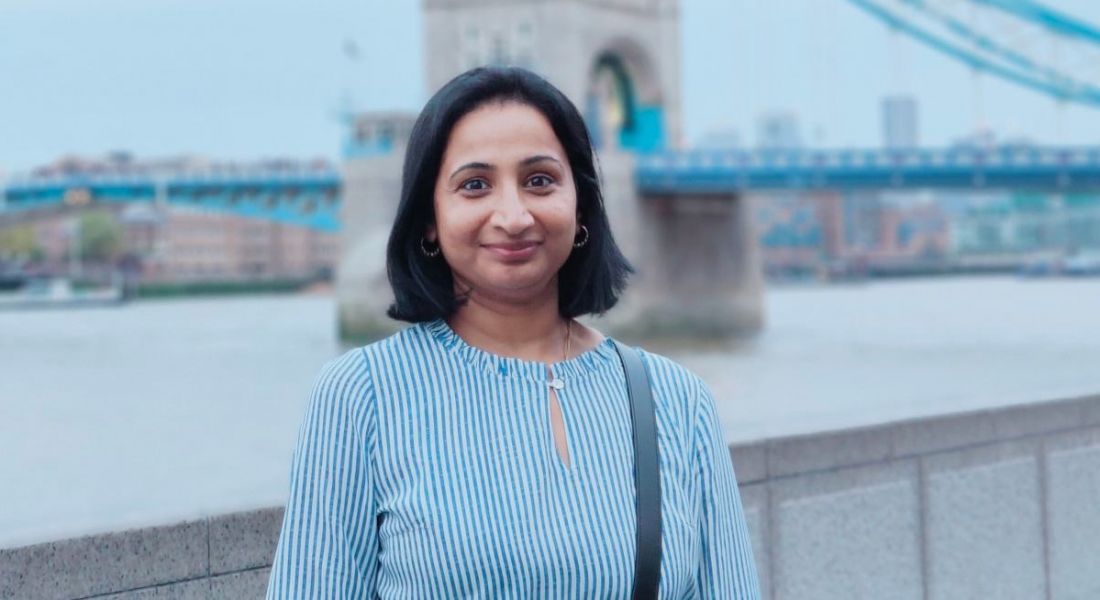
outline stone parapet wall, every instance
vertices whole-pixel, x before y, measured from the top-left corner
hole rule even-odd
[[[766,599],[985,599],[1012,600],[1100,598],[1100,396],[1096,396],[900,422],[887,425],[749,443],[731,447]]]
[[[114,600],[240,600],[264,597],[269,571],[282,522],[283,508],[278,507],[218,516],[168,525],[95,535],[11,549],[0,549],[0,599],[43,600],[109,599]]]
[[[879,426],[738,444],[732,450],[765,598],[787,599],[1069,599],[1100,598],[1100,396],[898,422]],[[64,600],[241,599],[263,598],[282,519],[282,508],[276,507],[166,525],[0,550],[0,599]]]

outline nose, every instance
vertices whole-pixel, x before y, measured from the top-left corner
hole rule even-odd
[[[527,209],[520,191],[514,186],[504,186],[499,195],[491,219],[491,224],[500,228],[510,235],[520,234],[534,223],[533,215]]]

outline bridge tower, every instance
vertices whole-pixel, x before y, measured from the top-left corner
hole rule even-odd
[[[755,331],[761,324],[762,284],[745,201],[739,199],[640,197],[635,185],[635,161],[642,154],[681,147],[680,0],[422,0],[426,85],[431,94],[456,75],[477,65],[504,64],[521,66],[540,73],[565,93],[584,115],[599,153],[607,211],[617,240],[638,271],[619,305],[593,324],[614,334],[628,337],[724,335]],[[390,300],[382,253],[399,194],[400,153],[375,153],[347,160],[345,178],[347,253],[337,276],[344,336],[373,338],[395,328],[383,315]]]
[[[677,145],[680,138],[680,41],[679,0],[436,0],[423,0],[427,88],[434,91],[461,72],[482,64],[515,64],[536,71],[562,90],[584,113],[601,148],[623,148],[644,151],[658,149],[669,143]]]

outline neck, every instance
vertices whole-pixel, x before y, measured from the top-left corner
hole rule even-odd
[[[448,321],[452,329],[469,344],[494,354],[547,363],[562,361],[566,330],[566,321],[559,313],[557,290],[554,285],[550,291],[536,300],[521,303],[496,300],[473,293]]]

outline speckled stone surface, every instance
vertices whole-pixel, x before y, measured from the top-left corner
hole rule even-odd
[[[262,568],[214,577],[210,578],[210,600],[263,600],[266,594],[267,583],[270,573],[270,568]]]
[[[927,510],[928,598],[934,600],[993,598],[1000,600],[1032,600],[1045,597],[1044,543],[1037,441],[1006,443],[927,457],[925,461]]]
[[[1054,437],[1046,443],[1048,521],[1051,568],[1050,572],[1052,599],[1100,598],[1100,428]]]
[[[210,596],[210,578],[199,579],[164,585],[144,589],[101,596],[95,596],[93,600],[208,600]]]
[[[0,599],[66,600],[130,590],[205,576],[208,572],[207,520],[198,520],[171,525],[104,534],[10,549],[0,550]]]
[[[767,472],[770,477],[784,476],[834,468],[838,466],[867,464],[888,460],[892,457],[893,445],[893,429],[889,426],[879,426],[774,440],[768,443],[767,460]]]
[[[920,542],[919,486],[917,463],[912,460],[853,468],[771,482],[773,589],[773,597],[778,600],[921,600],[923,594]]]
[[[733,461],[738,482],[742,485],[765,480],[767,476],[767,442],[752,443],[735,445],[730,448],[731,457]]]
[[[769,537],[768,508],[767,488],[764,483],[740,487],[740,493],[749,530],[752,549],[763,598],[770,598],[770,567],[767,541]]]
[[[210,559],[211,573],[215,575],[267,566],[271,564],[278,541],[284,510],[280,507],[234,513],[216,517],[210,519]]]
[[[893,453],[895,458],[913,457],[935,452],[963,448],[996,441],[993,423],[986,412],[975,412],[902,422],[893,426]]]
[[[1033,404],[988,411],[998,441],[1032,435],[1063,431],[1080,427],[1088,404],[1078,400]]]

